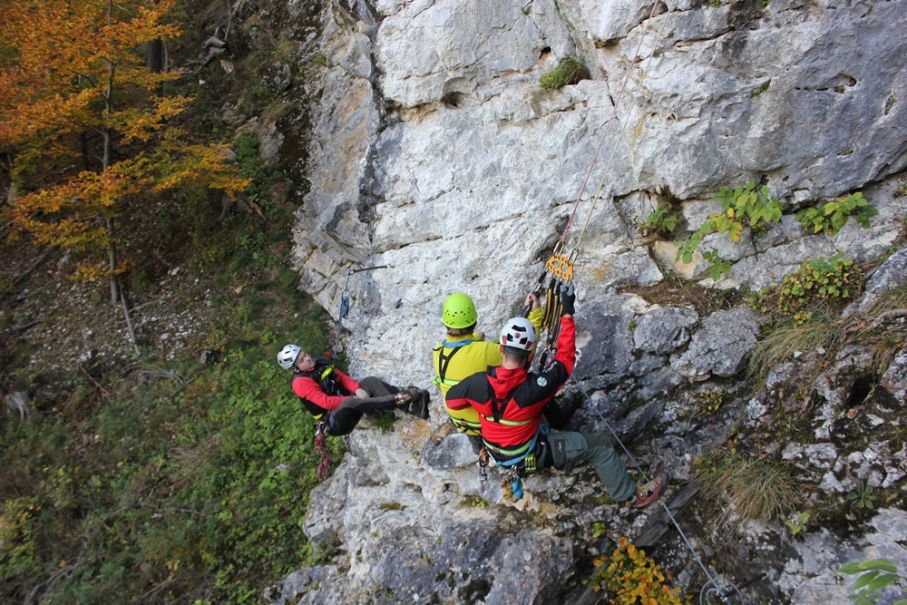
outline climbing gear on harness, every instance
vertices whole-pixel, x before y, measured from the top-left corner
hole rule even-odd
[[[511,493],[514,500],[521,500],[524,494],[522,487],[522,480],[518,472],[511,478]]]
[[[487,470],[490,460],[490,456],[487,449],[483,446],[479,451],[477,464],[479,468],[479,476],[480,482],[484,484],[488,478]]]
[[[546,262],[546,271],[560,281],[571,281],[574,276],[573,264],[569,258],[562,254],[554,253]]]
[[[442,322],[446,327],[454,329],[465,329],[477,323],[477,313],[472,299],[465,293],[460,292],[449,295],[444,301],[442,309]]]
[[[513,450],[498,448],[485,441],[483,449],[513,457],[503,461],[496,460],[497,465],[506,468],[511,481],[511,492],[514,500],[519,500],[523,497],[522,482],[522,477],[537,472],[539,460],[544,460],[544,455],[540,458],[536,453],[536,448],[540,435],[545,436],[548,428],[542,424],[528,443]],[[511,454],[516,451],[520,451],[520,454]]]
[[[277,355],[278,362],[281,368],[288,370],[292,369],[301,351],[300,346],[293,344],[286,344],[283,348]]]
[[[323,421],[317,421],[314,436],[314,442],[316,453],[320,454],[320,461],[317,468],[316,475],[319,481],[324,480],[329,475],[330,469],[329,455],[325,441],[325,435],[326,423]]]
[[[506,322],[500,334],[500,345],[507,347],[511,347],[532,352],[536,343],[535,329],[532,323],[525,317],[513,317]]]

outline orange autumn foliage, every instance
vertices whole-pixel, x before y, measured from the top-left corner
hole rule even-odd
[[[12,211],[16,227],[33,234],[40,243],[68,248],[101,249],[113,244],[110,217],[124,217],[124,203],[132,196],[158,193],[194,182],[234,195],[250,184],[228,160],[232,155],[225,146],[196,143],[179,124],[179,117],[192,99],[159,94],[164,84],[180,77],[176,71],[157,73],[146,67],[143,44],[177,36],[180,30],[166,19],[176,0],[0,0],[0,149],[13,157],[13,179],[20,194]],[[118,272],[118,267],[108,267],[111,274]]]

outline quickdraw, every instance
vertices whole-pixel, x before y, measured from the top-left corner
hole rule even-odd
[[[338,323],[347,318],[351,307],[349,286],[350,276],[360,272],[364,272],[389,267],[388,265],[380,265],[378,266],[366,267],[357,269],[351,268],[347,271],[347,275],[342,292],[341,291],[340,306],[338,312]]]
[[[323,421],[318,421],[316,424],[314,439],[314,444],[316,452],[320,455],[320,461],[317,468],[316,475],[318,480],[321,481],[327,478],[330,472],[330,466],[329,453],[326,445],[325,436],[326,423]]]

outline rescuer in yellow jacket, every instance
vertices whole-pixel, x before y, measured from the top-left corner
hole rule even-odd
[[[447,297],[443,304],[442,321],[447,330],[447,337],[433,349],[433,356],[435,376],[434,381],[439,387],[444,398],[452,386],[475,373],[484,372],[490,367],[500,366],[503,360],[499,342],[485,341],[482,332],[476,330],[477,314],[472,300],[466,293],[456,293]],[[465,406],[446,407],[452,423],[457,429],[465,433],[480,446],[481,436],[478,412],[467,403]],[[536,293],[529,293],[524,304],[531,309],[527,317],[540,333],[543,314]]]

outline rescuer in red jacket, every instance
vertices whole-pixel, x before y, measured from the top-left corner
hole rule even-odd
[[[522,475],[551,465],[562,470],[586,461],[593,466],[611,498],[617,501],[632,499],[634,506],[643,507],[657,499],[666,481],[664,474],[637,488],[630,478],[622,461],[604,434],[549,430],[542,422],[542,411],[571,375],[576,358],[574,311],[575,295],[571,285],[559,291],[563,307],[556,352],[554,359],[538,372],[528,371],[537,339],[534,326],[525,317],[515,317],[507,321],[501,332],[502,365],[473,375],[452,387],[447,394],[447,405],[470,405],[478,411],[484,447],[500,466],[513,468]]]

